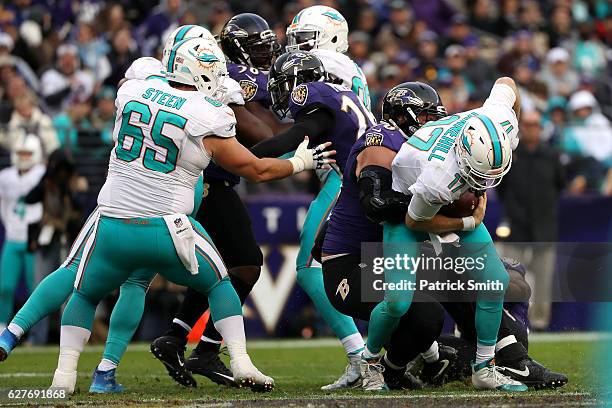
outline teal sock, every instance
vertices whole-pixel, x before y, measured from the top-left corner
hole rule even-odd
[[[113,309],[110,319],[109,330],[105,347],[103,358],[111,361],[118,365],[141,320],[145,305],[146,287],[128,280],[121,286],[119,297]]]
[[[214,322],[236,315],[242,316],[242,306],[239,298],[228,277],[225,277],[213,286],[208,293],[208,298],[211,316]]]
[[[62,326],[76,326],[91,331],[95,314],[97,304],[88,299],[81,293],[77,291],[74,291],[67,304],[62,316],[61,323]]]
[[[29,331],[32,326],[49,314],[59,310],[61,306],[72,293],[76,272],[66,268],[59,268],[44,278],[34,290],[28,300],[15,316],[12,322],[22,328],[24,332]]]
[[[325,292],[322,271],[321,267],[308,267],[297,270],[297,280],[301,287],[308,295],[314,304],[317,310],[339,339],[343,339],[351,335],[359,333],[357,328],[352,318],[337,311],[330,302]]]

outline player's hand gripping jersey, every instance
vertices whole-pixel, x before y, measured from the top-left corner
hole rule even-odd
[[[466,138],[458,138],[469,119],[475,117],[482,121],[491,134],[492,149],[491,156],[492,160],[501,162],[503,153],[498,138],[510,138],[510,146],[514,150],[518,144],[518,122],[512,106],[514,102],[509,99],[505,93],[508,87],[496,85],[482,107],[470,111],[454,114],[433,122],[426,123],[404,144],[392,164],[394,190],[413,196],[408,211],[411,218],[418,221],[432,218],[442,206],[456,200],[469,188],[460,172],[454,147],[455,143],[469,143]],[[496,131],[501,128],[503,132]]]
[[[218,101],[198,92],[182,91],[171,87],[164,81],[156,79],[144,80],[129,80],[119,88],[116,101],[117,113],[113,137],[115,145],[111,153],[108,176],[98,198],[101,215],[120,218],[135,217],[157,217],[174,213],[188,214],[192,212],[194,187],[202,170],[209,164],[211,158],[202,145],[202,138],[212,135],[223,137],[234,137],[236,121],[232,110]]]
[[[296,118],[301,115],[306,115],[318,108],[325,109],[331,112],[334,117],[333,129],[317,137],[311,136],[310,144],[314,145],[330,141],[337,152],[335,157],[337,166],[343,171],[352,146],[356,141],[367,129],[375,124],[375,119],[353,92],[344,86],[322,82],[309,82],[298,86],[292,91],[288,106],[292,117]]]

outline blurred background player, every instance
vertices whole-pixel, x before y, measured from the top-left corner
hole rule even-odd
[[[39,137],[34,134],[24,134],[16,140],[12,147],[11,160],[12,166],[0,171],[0,215],[5,231],[5,240],[2,246],[2,252],[0,260],[0,329],[5,329],[12,315],[15,295],[20,277],[24,276],[28,292],[33,290],[34,258],[28,247],[28,224],[38,222],[42,216],[42,204],[29,205],[24,202],[24,198],[39,182],[45,172],[45,166],[43,162],[43,151]]]

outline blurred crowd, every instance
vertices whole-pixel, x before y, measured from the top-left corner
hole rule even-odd
[[[265,17],[277,33],[280,42],[285,43],[285,27],[300,9],[318,3],[335,7],[346,17],[350,28],[350,56],[364,69],[377,114],[382,95],[392,86],[405,80],[421,80],[436,86],[449,112],[461,111],[481,105],[494,80],[501,75],[512,76],[520,86],[523,111],[539,111],[540,141],[561,150],[560,159],[568,172],[570,193],[597,192],[612,194],[612,128],[612,83],[611,78],[612,4],[606,0],[418,0],[253,1],[164,0],[160,2],[140,0],[99,1],[95,0],[14,0],[0,2],[0,145],[6,149],[24,132],[37,134],[41,138],[46,155],[63,146],[78,159],[83,157],[103,163],[107,156],[114,119],[116,86],[133,60],[141,56],[160,56],[165,37],[180,24],[201,24],[216,33],[233,14],[253,11]],[[88,176],[103,178],[105,165],[92,170]]]

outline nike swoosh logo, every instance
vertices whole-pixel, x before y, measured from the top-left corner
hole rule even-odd
[[[244,75],[251,80],[251,81],[256,82],[256,78],[253,77],[247,74]]]
[[[213,371],[211,372],[219,376],[229,380],[231,381],[235,381],[233,377],[229,376],[223,374],[218,372]]]
[[[179,354],[177,352],[177,358],[178,362],[181,367],[184,367],[184,363],[181,359]]]
[[[506,369],[504,370],[507,370],[521,376],[526,377],[530,375],[530,372],[528,367],[526,367],[522,370],[518,370],[507,367],[503,367]]]
[[[442,363],[442,367],[434,377],[435,378],[437,377],[444,372],[444,371],[448,366],[450,363],[451,362],[447,359],[446,359],[439,361]]]

